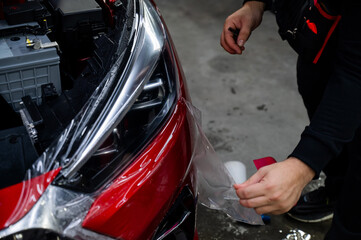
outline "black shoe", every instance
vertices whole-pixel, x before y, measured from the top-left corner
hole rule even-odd
[[[297,203],[287,214],[292,218],[299,221],[311,223],[324,221],[333,218],[333,209],[335,204],[335,200],[331,200],[326,193],[325,187],[321,187],[304,195],[302,195]]]

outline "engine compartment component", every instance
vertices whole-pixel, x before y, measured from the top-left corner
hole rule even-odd
[[[0,94],[4,97],[6,101],[12,105],[15,111],[20,110],[21,106],[20,107],[21,98],[28,95],[38,104],[41,104],[41,85],[51,83],[53,83],[59,94],[61,91],[61,84],[59,66],[60,59],[55,48],[34,49],[33,47],[27,47],[26,42],[27,38],[32,39],[36,39],[44,43],[50,43],[49,39],[46,35],[42,36],[36,35],[29,35],[25,36],[21,34],[15,34],[1,38],[0,39]]]
[[[22,24],[24,23],[36,21],[41,18],[48,17],[49,17],[49,14],[46,8],[38,2],[36,1],[33,1],[29,2],[24,2],[24,3],[7,6],[4,7],[4,16],[6,20],[9,25]]]
[[[96,1],[92,0],[79,0],[75,1],[61,0],[49,0],[48,2],[53,12],[56,12],[61,23],[61,28],[63,32],[72,31],[80,25],[85,24],[95,25],[94,24],[104,25],[103,21],[104,22],[102,14],[102,9]]]
[[[0,131],[0,157],[1,161],[0,170],[0,189],[9,185],[14,184],[23,180],[25,174],[27,169],[31,166],[33,161],[38,155],[35,150],[32,146],[30,138],[27,133],[25,127],[21,126],[13,128]]]
[[[71,88],[74,84],[73,80],[79,73],[79,69],[85,66],[83,62],[89,58],[91,54],[96,48],[94,44],[94,40],[107,32],[107,29],[103,15],[103,10],[99,4],[94,0],[78,0],[74,1],[62,0],[49,0],[43,2],[48,8],[53,17],[54,23],[54,31],[48,35],[52,38],[56,39],[63,53],[61,57],[65,60],[61,62],[64,70],[63,78],[69,78],[62,83],[65,88]]]

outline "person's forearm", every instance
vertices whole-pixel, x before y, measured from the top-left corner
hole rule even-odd
[[[266,3],[262,1],[246,1],[243,6],[252,7],[250,8],[258,9],[258,12],[262,13],[263,15],[263,13],[266,8]]]
[[[272,4],[272,0],[245,0],[243,3],[243,5],[248,4],[250,2],[257,2],[262,4],[263,8],[263,10],[267,10],[271,9]]]

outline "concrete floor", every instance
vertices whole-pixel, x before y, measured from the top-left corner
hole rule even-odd
[[[308,119],[296,86],[295,73],[296,55],[287,44],[281,40],[277,33],[277,28],[273,14],[269,12],[265,13],[262,25],[253,33],[246,45],[246,50],[242,56],[234,56],[225,52],[218,42],[225,18],[241,6],[242,1],[236,0],[211,1],[203,0],[156,0],[171,33],[184,69],[193,103],[202,111],[203,129],[222,161],[237,160],[242,161],[246,166],[248,176],[252,175],[256,170],[251,160],[271,155],[279,161],[284,160],[297,144],[301,132],[308,123]],[[265,226],[251,226],[235,222],[230,219],[222,213],[199,206],[197,224],[200,240],[219,239],[248,239],[252,240],[275,239],[285,239],[292,229],[300,229],[310,234],[313,240],[321,240],[330,225],[330,221],[320,224],[302,224],[283,216],[271,216],[271,223]]]

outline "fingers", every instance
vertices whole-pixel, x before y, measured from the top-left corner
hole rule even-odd
[[[225,36],[225,32],[223,31],[221,35],[221,39],[220,43],[221,45],[228,53],[233,54],[241,54],[240,48],[239,47],[234,49],[232,47],[230,47],[234,45],[231,44],[231,46],[229,45],[226,40]]]
[[[238,197],[242,200],[243,199],[248,199],[255,198],[263,196],[265,196],[266,191],[265,190],[266,187],[261,183],[257,183],[247,186],[242,186],[236,190],[236,193]]]
[[[248,40],[251,30],[249,19],[240,14],[236,13],[228,17],[225,22],[221,36],[221,46],[228,52],[232,54],[241,54],[245,50],[244,43]]]
[[[231,15],[226,19],[221,37],[221,44],[224,49],[230,53],[235,54],[241,54],[244,50],[244,44],[248,39],[252,31],[261,23],[264,10],[265,4],[260,2],[254,1],[249,1],[243,5],[243,7],[238,10]],[[239,34],[234,35],[233,31],[229,31],[230,27],[235,30],[239,29]]]
[[[239,201],[242,206],[249,208],[254,208],[258,214],[270,213],[273,214],[280,214],[286,212],[293,206],[294,206],[293,199],[294,198],[289,197],[285,198],[284,196],[278,195],[276,194],[271,196],[266,193],[265,192],[256,194],[252,191],[248,192],[247,191],[241,194],[245,194],[246,198],[241,198],[241,196]],[[237,194],[239,197],[238,193]]]
[[[239,203],[243,206],[247,208],[254,208],[257,214],[272,214],[276,215],[281,214],[287,212],[290,208],[288,204],[281,205],[279,204],[275,204],[275,202],[270,200],[267,196],[261,196],[259,197],[247,199],[243,199],[239,200]]]
[[[243,48],[241,48],[236,44],[236,41],[234,37],[234,33],[228,30],[230,27],[228,24],[225,24],[221,35],[221,46],[228,52],[232,54],[242,54],[242,51],[244,50],[244,46]],[[235,25],[234,27],[233,25],[231,28],[236,29]]]
[[[248,186],[253,184],[258,183],[263,179],[264,175],[265,174],[263,170],[260,170],[258,171],[248,179],[248,180],[241,184],[235,184],[234,187],[237,191],[238,188]]]
[[[240,31],[237,38],[237,43],[239,47],[244,47],[245,42],[248,40],[251,34],[251,32],[250,27],[244,26]]]
[[[243,206],[249,208],[254,208],[257,213],[260,214],[268,213],[273,214],[281,214],[287,212],[293,205],[294,207],[293,201],[291,197],[284,198],[283,196],[275,194],[271,196],[267,194],[267,191],[261,190],[257,194],[256,191],[258,190],[251,189],[251,187],[246,188],[248,189],[240,193],[237,190],[237,194],[240,198],[239,202]],[[261,183],[256,185],[262,185]]]
[[[248,199],[240,199],[239,201],[242,206],[249,208],[258,208],[263,207],[268,205],[268,201],[266,197],[264,196],[259,196],[259,197]]]
[[[245,50],[244,46],[249,37],[254,26],[255,28],[260,21],[259,18],[259,14],[254,14],[255,8],[250,8],[242,8],[237,11],[228,17],[225,22],[221,36],[221,46],[228,52],[232,54],[241,54]]]
[[[236,43],[236,41],[234,37],[234,33],[228,30],[229,28],[225,27],[223,33],[224,31],[224,36],[225,44],[232,49],[237,53],[240,54],[242,54],[242,50],[241,49]]]

